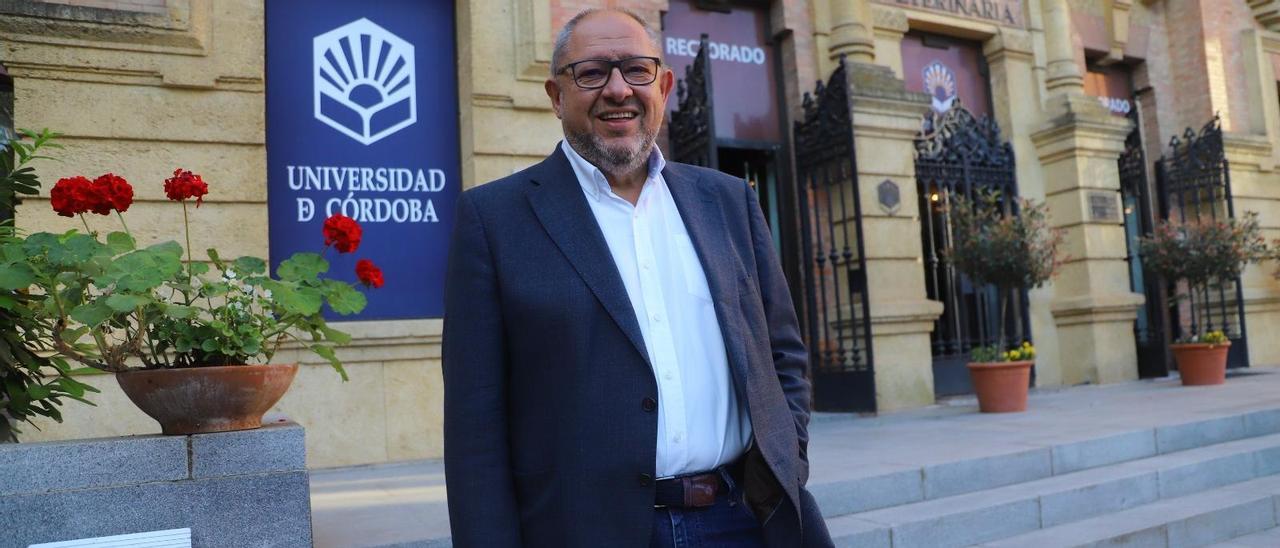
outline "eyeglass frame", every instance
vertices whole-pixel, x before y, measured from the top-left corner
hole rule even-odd
[[[647,86],[652,84],[657,80],[663,65],[661,58],[653,56],[633,56],[621,59],[613,60],[598,58],[585,59],[564,65],[557,71],[557,75],[568,71],[575,85],[584,90],[595,90],[605,88],[612,79],[612,74],[616,68],[626,84],[634,86]],[[601,85],[592,87],[584,86],[578,82],[578,78],[576,74],[576,66],[588,62],[603,62],[609,64],[608,75]],[[652,60],[655,64],[654,78],[648,82],[641,84],[633,83],[626,78],[626,74],[622,69],[622,64],[636,59],[645,59]]]

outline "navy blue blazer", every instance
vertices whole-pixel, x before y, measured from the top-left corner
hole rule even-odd
[[[452,540],[460,548],[648,546],[652,522],[658,418],[646,399],[657,399],[658,391],[637,320],[605,240],[567,158],[559,148],[539,164],[505,178],[465,191],[459,200],[447,272],[443,349],[445,462]],[[743,482],[749,505],[763,524],[769,546],[830,546],[831,541],[814,500],[803,487],[809,474],[806,451],[811,389],[805,377],[807,359],[790,296],[755,193],[740,179],[699,167],[669,162],[663,173],[707,277],[737,390],[747,403],[755,437]]]

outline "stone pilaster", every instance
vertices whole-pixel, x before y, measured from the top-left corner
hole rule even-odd
[[[921,117],[929,105],[927,95],[907,91],[889,68],[877,65],[849,64],[859,188],[871,314],[877,404],[880,411],[917,407],[934,403],[930,333],[943,310],[941,303],[927,299],[921,265],[922,253],[915,178],[913,138],[920,129]],[[899,199],[892,208],[880,204],[879,187],[887,181],[896,188]]]
[[[1132,123],[1111,115],[1093,99],[1083,95],[1062,93],[1051,98],[1047,120],[1032,137],[1043,168],[1045,195],[1051,214],[1051,224],[1065,231],[1065,252],[1068,258],[1056,280],[1050,307],[1057,329],[1061,384],[1108,383],[1137,378],[1137,359],[1132,324],[1144,297],[1130,292],[1126,242],[1119,200],[1119,178],[1117,160]]]

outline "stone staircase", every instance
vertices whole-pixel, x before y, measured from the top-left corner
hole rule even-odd
[[[1280,483],[1280,374],[1261,368],[1248,375],[1235,375],[1220,387],[1182,387],[1176,378],[1104,386],[1036,390],[1026,413],[991,415],[977,413],[975,402],[955,399],[933,407],[869,417],[816,413],[810,425],[810,490],[817,498],[838,545],[877,548],[976,546],[1169,546],[1280,547],[1277,511]],[[312,472],[312,508],[317,547],[450,547],[443,466],[437,461]]]
[[[979,457],[944,460],[918,468],[815,483],[809,486],[823,510],[837,546],[878,548],[1131,546],[1280,546],[1277,517],[1280,494],[1280,407],[1215,417]]]

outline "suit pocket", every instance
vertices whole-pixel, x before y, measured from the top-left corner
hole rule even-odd
[[[680,260],[684,266],[683,273],[687,292],[706,301],[712,300],[708,283],[692,241],[686,234],[676,234],[675,239]]]

